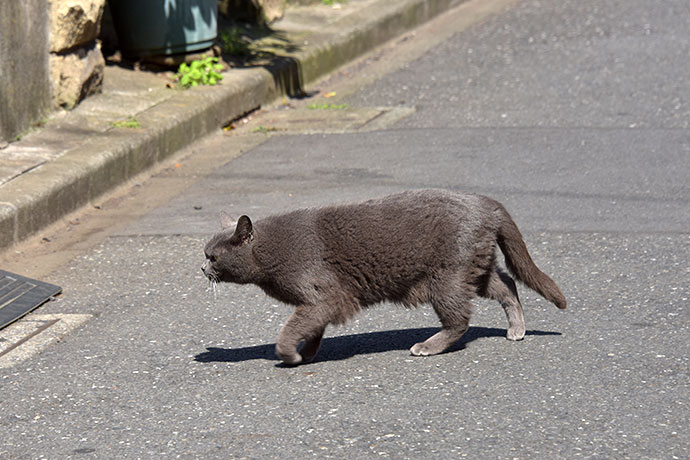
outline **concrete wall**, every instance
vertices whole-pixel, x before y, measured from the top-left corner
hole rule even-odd
[[[0,0],[0,143],[10,141],[49,114],[51,104],[49,62],[49,42],[50,4],[48,0]]]

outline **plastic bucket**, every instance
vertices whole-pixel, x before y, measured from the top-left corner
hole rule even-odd
[[[137,58],[159,55],[169,55],[201,51],[212,46],[217,36],[217,23],[218,9],[217,0],[110,0],[109,4],[111,11],[120,49],[125,56]]]

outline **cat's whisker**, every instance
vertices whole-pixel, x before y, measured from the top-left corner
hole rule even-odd
[[[214,278],[211,283],[213,292],[214,304],[217,300],[217,287],[218,283],[216,279]]]
[[[208,276],[208,287],[207,289],[213,293],[213,296],[214,304],[217,300],[217,286],[219,282],[217,275],[213,274],[209,275]]]

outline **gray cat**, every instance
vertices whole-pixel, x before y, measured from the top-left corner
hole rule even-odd
[[[517,279],[561,309],[566,309],[566,300],[557,285],[533,263],[517,225],[501,204],[487,197],[439,190],[420,190],[405,192],[355,204],[298,210],[252,222],[246,215],[235,222],[222,212],[221,217],[222,232],[215,235],[205,247],[206,262],[201,270],[213,282],[253,283],[263,289],[269,296],[297,307],[279,333],[276,354],[285,364],[292,365],[311,361],[317,352],[327,325],[344,323],[365,307],[387,300],[410,307],[430,302],[441,321],[442,329],[425,341],[414,345],[410,351],[415,356],[435,355],[447,349],[467,331],[472,310],[471,299],[477,295],[499,301],[505,311],[509,323],[508,340],[521,340],[525,333],[523,313],[514,281],[496,265],[496,244],[502,249],[507,267]]]

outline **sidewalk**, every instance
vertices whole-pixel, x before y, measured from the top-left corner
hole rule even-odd
[[[320,4],[288,8],[284,18],[270,26],[282,42],[267,66],[259,67],[232,68],[224,73],[221,84],[184,91],[167,87],[170,80],[165,74],[133,70],[112,65],[106,67],[103,93],[84,100],[74,111],[55,115],[40,128],[0,151],[0,250],[6,249],[82,206],[96,200],[99,196],[232,120],[284,94],[293,94],[309,83],[394,37],[463,2],[463,0],[348,0],[335,8]],[[116,127],[113,123],[135,118],[139,128]]]

